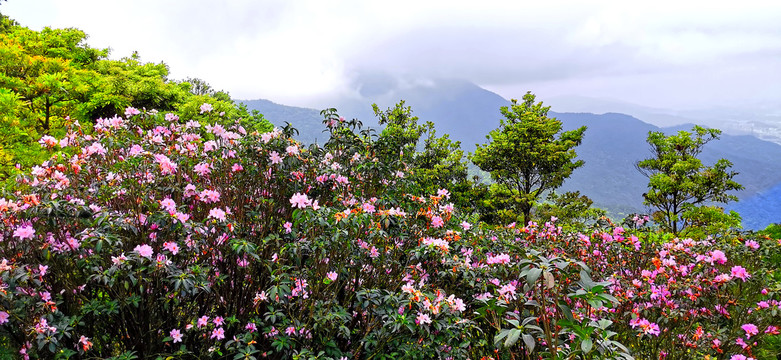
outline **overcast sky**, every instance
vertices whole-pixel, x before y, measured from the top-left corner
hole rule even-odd
[[[383,72],[411,79],[454,77],[469,80],[507,98],[519,98],[529,89],[541,99],[570,95],[614,99],[654,107],[681,109],[762,104],[781,104],[781,1],[489,1],[417,1],[237,0],[226,1],[104,0],[9,0],[0,4],[0,11],[28,27],[76,27],[88,33],[90,46],[112,48],[112,58],[122,58],[137,50],[142,60],[169,64],[172,78],[198,77],[240,99],[263,98],[289,105],[319,106],[317,99],[334,95],[349,96],[354,93],[355,82],[361,72]]]

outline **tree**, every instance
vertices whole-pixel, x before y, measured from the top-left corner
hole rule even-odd
[[[161,111],[178,111],[187,120],[200,113],[200,105],[207,102],[213,106],[215,116],[238,119],[247,131],[271,129],[271,124],[256,113],[252,114],[232,101],[228,93],[215,91],[202,80],[190,79],[193,83],[168,80],[169,68],[163,63],[142,63],[137,54],[117,60],[106,59],[109,50],[91,48],[85,42],[87,35],[78,29],[57,29],[45,28],[40,31],[30,30],[0,14],[0,182],[10,180],[18,171],[17,166],[24,168],[39,164],[50,156],[49,150],[40,147],[37,142],[44,134],[61,138],[75,121],[85,124],[87,132],[93,120],[123,114],[125,109],[130,106],[140,109],[153,109]]]
[[[470,159],[480,168],[490,173],[493,180],[512,193],[512,207],[521,215],[525,225],[531,218],[531,211],[537,199],[545,192],[560,187],[565,179],[569,177],[575,169],[583,165],[583,160],[575,160],[576,156],[574,148],[582,142],[586,126],[570,131],[562,132],[562,123],[558,120],[547,116],[550,107],[543,107],[541,102],[535,104],[535,96],[528,91],[520,104],[514,98],[510,107],[502,107],[501,112],[505,118],[501,120],[499,128],[492,130],[487,138],[491,140],[489,144],[479,145]]]
[[[667,136],[660,132],[649,132],[647,141],[651,146],[652,158],[642,160],[636,164],[637,169],[649,178],[648,192],[643,195],[645,204],[656,208],[655,218],[665,230],[671,231],[675,234],[703,218],[700,213],[707,210],[712,213],[712,206],[707,206],[708,203],[726,203],[730,201],[737,201],[737,197],[727,192],[744,188],[732,179],[739,173],[729,170],[733,164],[725,159],[719,159],[713,166],[705,166],[698,157],[702,151],[704,145],[719,138],[721,131],[717,129],[707,129],[696,125],[691,132],[680,131],[675,135]]]

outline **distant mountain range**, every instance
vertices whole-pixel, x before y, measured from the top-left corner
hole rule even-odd
[[[583,142],[576,150],[585,165],[575,171],[559,191],[577,190],[593,199],[596,206],[607,209],[613,214],[625,214],[648,211],[642,203],[642,195],[647,189],[648,179],[636,170],[635,163],[650,156],[646,138],[649,131],[662,131],[669,133],[692,129],[692,124],[661,128],[625,114],[611,113],[606,114],[554,112],[548,114],[562,121],[566,131],[584,125],[588,127]],[[346,118],[358,118],[368,126],[378,126],[370,105],[376,102],[383,110],[403,99],[421,122],[434,121],[438,134],[450,134],[451,138],[462,142],[462,148],[467,152],[474,151],[476,144],[487,143],[486,135],[499,125],[500,107],[509,105],[509,101],[496,94],[467,81],[446,79],[399,85],[370,78],[362,89],[360,98],[338,99],[333,106]],[[711,164],[721,157],[733,162],[735,170],[740,173],[735,179],[747,189],[736,194],[742,201],[726,206],[741,213],[745,229],[760,229],[781,221],[781,145],[746,135],[741,136],[724,134],[721,138],[706,145],[701,157],[704,163]],[[310,143],[327,141],[319,110],[286,106],[266,100],[241,100],[248,108],[260,111],[272,123],[281,125],[288,121],[300,130],[300,141]]]

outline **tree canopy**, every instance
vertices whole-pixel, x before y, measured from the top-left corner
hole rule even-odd
[[[705,144],[720,137],[721,131],[717,129],[707,129],[696,125],[691,132],[681,131],[674,135],[667,136],[661,132],[649,132],[647,141],[651,147],[652,157],[638,162],[636,166],[639,171],[649,178],[648,192],[643,194],[646,204],[656,209],[655,218],[662,227],[676,234],[705,215],[708,202],[725,203],[731,201],[737,201],[737,197],[728,192],[744,188],[733,179],[738,173],[730,170],[732,163],[725,159],[720,159],[711,166],[705,166],[699,158]]]
[[[501,107],[501,113],[505,118],[501,120],[499,128],[490,132],[488,144],[478,145],[471,159],[479,168],[490,173],[493,180],[505,187],[511,194],[513,207],[520,213],[525,224],[529,221],[531,212],[536,200],[545,192],[560,187],[565,179],[569,177],[575,169],[583,165],[583,160],[575,160],[577,155],[574,148],[582,142],[586,126],[570,131],[562,132],[562,123],[558,120],[547,116],[550,107],[544,107],[542,102],[535,103],[535,95],[528,92],[520,103],[513,98],[511,107]]]
[[[18,172],[15,166],[29,167],[48,158],[49,154],[35,144],[43,135],[62,137],[78,120],[88,132],[95,119],[122,115],[127,107],[154,109],[161,111],[179,110],[184,116],[191,117],[200,112],[199,105],[209,102],[218,113],[224,112],[229,116],[237,115],[248,127],[268,130],[271,126],[258,114],[249,114],[246,109],[235,104],[227,93],[214,91],[201,79],[175,81],[168,78],[169,68],[163,63],[144,63],[136,54],[117,60],[108,59],[109,49],[95,49],[86,44],[87,35],[82,30],[45,28],[39,31],[28,29],[3,16],[0,28],[0,113],[0,181]]]

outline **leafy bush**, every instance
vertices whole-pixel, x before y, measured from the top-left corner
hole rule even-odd
[[[776,240],[679,239],[639,226],[626,230],[603,220],[584,233],[566,232],[554,223],[504,226],[471,225],[450,201],[447,189],[425,194],[413,178],[412,156],[390,156],[407,142],[391,132],[377,136],[330,110],[323,113],[330,140],[322,147],[304,148],[292,138],[293,128],[247,133],[240,124],[205,104],[187,117],[128,109],[125,116],[97,120],[93,135],[74,125],[63,139],[43,137],[40,144],[53,150],[54,156],[20,179],[21,187],[0,197],[0,344],[7,344],[26,358],[110,357],[120,359],[160,357],[193,358],[419,359],[624,358],[725,356],[729,354],[752,354],[778,329],[779,288],[762,256],[779,253]]]

